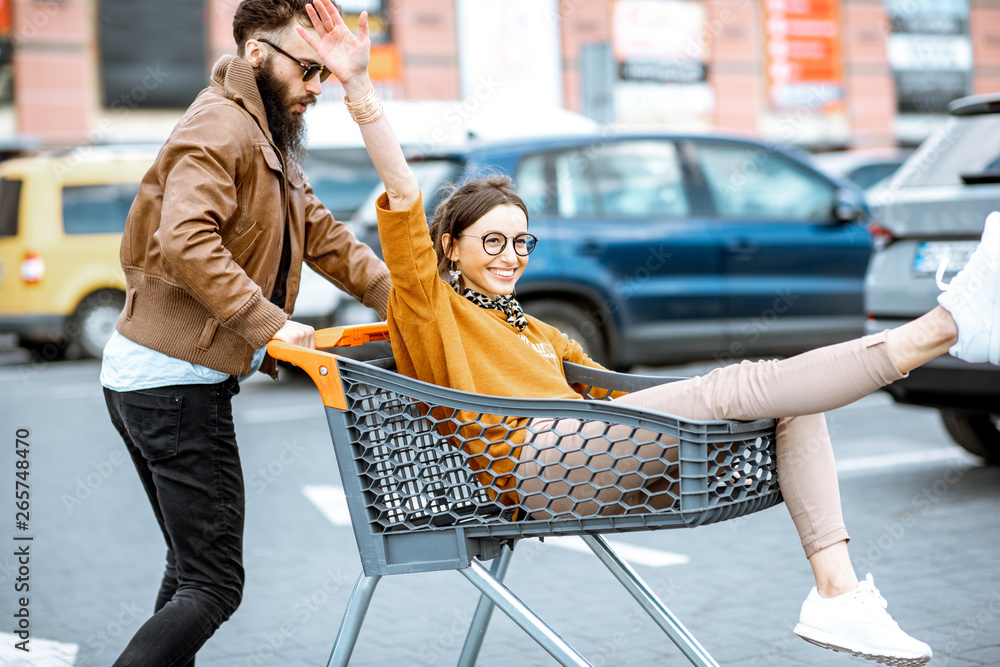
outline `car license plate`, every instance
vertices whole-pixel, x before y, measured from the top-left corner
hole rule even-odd
[[[913,263],[913,273],[918,276],[929,275],[934,275],[943,261],[948,260],[947,268],[944,275],[954,275],[965,265],[978,244],[978,241],[941,241],[937,242],[922,242],[917,247]]]

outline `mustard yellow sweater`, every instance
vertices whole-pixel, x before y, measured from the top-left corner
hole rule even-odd
[[[502,311],[482,308],[457,293],[438,273],[437,261],[420,197],[407,211],[392,211],[387,208],[387,197],[384,193],[377,203],[378,225],[384,260],[390,271],[391,285],[387,322],[398,371],[409,377],[462,391],[508,397],[581,399],[567,383],[562,366],[562,360],[602,368],[587,357],[580,346],[557,329],[527,314],[527,326],[521,333],[508,323]],[[472,455],[479,482],[493,488],[504,503],[516,503],[516,497],[503,492],[513,491],[514,481],[511,474],[528,419],[506,418],[505,425],[463,434],[465,450]],[[467,414],[469,421],[477,415]]]

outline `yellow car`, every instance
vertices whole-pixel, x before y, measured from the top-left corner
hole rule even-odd
[[[119,259],[119,248],[126,217],[141,179],[155,158],[155,149],[140,147],[81,147],[64,154],[18,158],[0,163],[0,331],[18,334],[21,344],[43,358],[70,357],[100,357],[123,306],[125,282]]]

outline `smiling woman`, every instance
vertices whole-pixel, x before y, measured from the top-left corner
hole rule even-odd
[[[466,288],[494,297],[513,294],[515,285],[528,263],[529,246],[527,230],[528,222],[524,209],[511,205],[498,205],[468,226],[463,228],[453,227],[450,232],[442,232],[441,240],[445,253],[454,266]],[[535,247],[532,240],[529,248]]]

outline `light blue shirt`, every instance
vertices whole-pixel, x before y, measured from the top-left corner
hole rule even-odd
[[[227,379],[229,374],[163,354],[134,342],[115,331],[104,350],[100,379],[101,385],[114,391],[125,392],[168,386],[194,384],[216,384]],[[260,367],[266,352],[266,347],[255,351],[249,375],[237,377],[241,381],[254,374]]]

